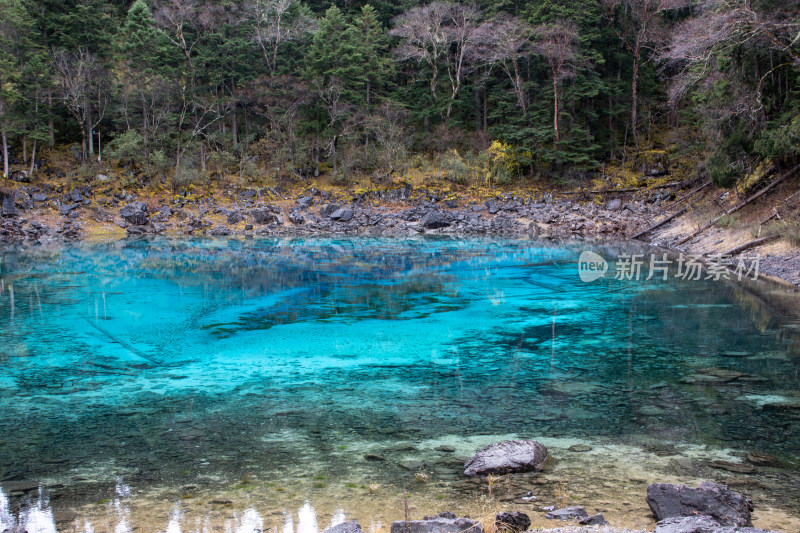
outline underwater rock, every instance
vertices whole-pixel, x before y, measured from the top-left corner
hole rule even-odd
[[[10,480],[6,481],[2,481],[0,485],[5,492],[28,492],[40,489],[39,488],[39,484],[37,482],[25,480]]]
[[[362,529],[358,521],[352,520],[354,521],[347,521],[331,527],[326,528],[322,533],[362,533]]]
[[[590,516],[590,517],[579,520],[579,524],[584,525],[609,525],[608,521],[604,517],[602,513],[598,513],[598,514]]]
[[[371,453],[365,453],[364,456],[365,459],[371,461],[384,461],[387,459],[386,458],[380,455]]]
[[[417,471],[421,469],[424,465],[420,460],[406,460],[398,462],[399,466],[407,470],[413,471]]]
[[[711,533],[722,527],[717,521],[707,516],[699,515],[694,516],[678,517],[672,517],[664,519],[658,522],[654,533]]]
[[[758,466],[770,466],[774,465],[778,463],[777,457],[767,453],[755,451],[752,451],[747,454],[747,460],[751,463]]]
[[[449,453],[452,453],[456,451],[456,449],[454,446],[446,445],[440,445],[435,448],[437,452],[438,451]]]
[[[736,463],[719,460],[714,460],[709,464],[712,468],[719,469],[735,473],[746,474],[752,474],[757,472],[756,468],[750,465],[741,463]]]
[[[709,482],[702,482],[698,488],[692,488],[685,485],[661,483],[652,484],[648,486],[646,500],[653,513],[659,521],[670,517],[693,516],[700,515],[709,516],[726,526],[751,526],[751,513],[753,509],[753,504],[751,500],[736,492],[729,490],[727,486]]]
[[[569,520],[575,518],[588,518],[588,514],[583,506],[572,506],[548,512],[545,516],[548,519],[559,519],[563,521]]]
[[[525,531],[531,526],[531,521],[528,515],[519,511],[514,511],[512,512],[501,512],[496,515],[496,525],[499,530],[517,532]]]
[[[593,448],[591,446],[584,444],[574,444],[574,445],[569,446],[568,451],[573,452],[587,452],[592,450]]]
[[[445,512],[435,517],[426,517],[422,520],[410,521],[396,521],[392,523],[390,533],[460,533],[468,530],[472,533],[485,533],[482,525],[477,521],[466,518],[456,518],[452,512]]]
[[[548,456],[547,448],[541,443],[531,440],[515,440],[513,441],[505,441],[489,445],[479,451],[465,463],[464,474],[468,476],[484,476],[490,474],[500,474],[539,471]]]

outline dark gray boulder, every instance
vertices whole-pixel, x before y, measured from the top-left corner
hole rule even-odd
[[[329,216],[333,220],[337,220],[341,222],[349,222],[353,217],[354,213],[352,209],[346,208],[339,208]]]
[[[17,211],[15,205],[15,191],[11,189],[0,188],[0,216],[17,216]]]
[[[565,521],[577,518],[580,519],[588,518],[588,514],[583,506],[572,506],[552,511],[546,514],[546,519],[558,519]]]
[[[582,519],[577,522],[581,525],[608,525],[608,521],[604,517],[602,513],[599,513]]]
[[[297,210],[292,210],[288,215],[289,221],[296,225],[300,225],[305,223],[305,219],[303,215]]]
[[[209,231],[209,235],[214,236],[227,236],[231,235],[232,231],[231,229],[225,226],[218,226]]]
[[[281,224],[282,222],[279,216],[278,216],[268,209],[251,209],[249,213],[253,219],[256,224],[264,225],[265,224]]]
[[[34,202],[44,202],[48,200],[48,198],[47,194],[39,192],[38,192],[36,193],[35,193],[31,196]]]
[[[499,474],[529,472],[537,471],[541,469],[548,455],[546,447],[541,443],[531,440],[514,440],[492,444],[482,449],[466,462],[464,474],[468,476],[484,476],[490,474]]]
[[[695,515],[695,516],[675,517],[666,518],[658,522],[654,533],[712,533],[721,527],[720,523],[710,517],[701,515]]]
[[[337,525],[326,528],[322,533],[362,533],[362,529],[358,521],[348,521]]]
[[[325,217],[329,217],[338,210],[341,208],[338,205],[331,203],[320,208],[319,212],[321,216]]]
[[[69,204],[63,204],[59,206],[59,210],[60,214],[66,216],[68,215],[74,210],[80,206],[80,204],[76,203],[71,203]]]
[[[497,514],[495,522],[498,530],[513,532],[520,532],[525,531],[530,527],[531,523],[530,517],[525,513],[518,511],[514,511],[512,512],[502,512]]]
[[[303,196],[296,200],[296,204],[300,207],[302,208],[306,208],[310,207],[313,203],[313,196]]]
[[[685,485],[660,483],[648,485],[646,501],[659,522],[666,518],[702,515],[711,517],[717,521],[723,526],[748,527],[752,526],[751,515],[753,504],[751,500],[736,492],[729,490],[727,486],[704,481],[698,488],[692,488]]]
[[[426,517],[422,520],[408,521],[396,521],[392,523],[390,533],[461,533],[467,531],[470,533],[485,533],[482,525],[477,521],[466,518],[457,518],[452,512],[446,512],[434,517]]]
[[[234,225],[242,221],[244,217],[240,211],[232,211],[227,215],[226,220],[227,224]]]
[[[140,201],[136,201],[125,206],[120,210],[120,216],[127,222],[134,225],[146,225],[148,222],[148,209],[146,204]]]
[[[420,225],[426,229],[437,229],[450,226],[450,222],[446,218],[444,214],[435,210],[430,210],[420,219]]]

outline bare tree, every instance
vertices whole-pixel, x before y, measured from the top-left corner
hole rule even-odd
[[[797,1],[785,3],[780,9],[762,13],[754,10],[749,0],[703,0],[695,9],[695,16],[678,26],[672,34],[668,44],[659,56],[667,69],[679,72],[673,79],[670,91],[671,102],[676,103],[690,87],[710,75],[716,63],[716,58],[727,54],[744,45],[756,46],[787,54],[788,61],[772,67],[768,72],[762,75],[756,62],[756,77],[759,81],[754,104],[749,112],[755,112],[755,107],[761,107],[760,85],[763,80],[778,68],[792,65],[800,65],[800,20],[797,16],[799,7]]]
[[[623,44],[632,53],[631,108],[631,131],[635,145],[639,147],[638,122],[638,96],[639,72],[645,51],[665,40],[666,35],[661,24],[660,17],[665,11],[687,5],[687,0],[603,0],[611,26]],[[621,13],[623,21],[620,28],[615,27],[615,23]]]
[[[286,76],[277,75],[255,80],[246,86],[244,92],[244,97],[256,114],[266,119],[269,131],[269,140],[272,145],[268,155],[273,161],[277,158],[279,179],[283,177],[287,159],[295,160],[297,137],[295,129],[297,125],[296,117],[302,106],[308,103],[310,97],[308,87],[300,80]]]
[[[315,26],[314,19],[302,13],[296,16],[292,16],[292,7],[298,4],[297,0],[252,0],[248,6],[249,12],[255,24],[255,34],[254,39],[261,49],[266,63],[271,75],[275,75],[277,67],[278,53],[282,44],[300,38],[312,32]]]
[[[480,43],[479,39],[482,34],[479,21],[482,15],[481,11],[474,5],[450,4],[449,24],[444,27],[450,43],[447,65],[447,70],[451,88],[451,96],[447,108],[446,117],[450,117],[452,106],[458,94],[465,75],[470,72],[477,63],[471,60],[475,58],[475,52]]]
[[[431,71],[430,87],[432,99],[436,102],[439,79],[439,71],[443,58],[447,55],[450,45],[449,38],[445,25],[449,19],[451,9],[451,5],[445,2],[436,1],[424,6],[412,8],[396,18],[394,28],[390,31],[390,35],[401,38],[402,42],[395,50],[396,57],[401,61],[414,60],[418,63],[427,64]]]
[[[193,88],[196,83],[196,74],[193,55],[195,47],[203,37],[205,32],[215,26],[216,10],[213,6],[206,4],[200,5],[197,0],[158,0],[155,4],[153,16],[160,32],[169,42],[178,47],[185,60]]]
[[[405,153],[405,146],[407,113],[403,108],[390,102],[384,102],[367,120],[366,128],[375,138],[381,149],[380,153],[382,161],[388,168],[388,174],[394,173],[396,165],[403,160]]]
[[[481,26],[477,39],[481,45],[476,51],[476,62],[483,60],[489,63],[498,65],[509,78],[512,83],[518,104],[525,115],[527,110],[528,97],[523,87],[523,82],[519,64],[521,59],[528,56],[531,52],[530,42],[535,30],[526,23],[505,13],[501,13],[492,21]]]
[[[95,56],[83,48],[74,53],[60,51],[55,54],[53,60],[61,91],[61,98],[66,108],[79,124],[81,128],[82,140],[82,158],[86,159],[88,145],[89,153],[93,153],[91,138],[93,130],[100,122],[104,115],[108,98],[107,88],[102,82],[102,78]],[[92,104],[96,104],[96,114],[93,115]]]
[[[551,69],[554,100],[554,128],[555,142],[558,143],[560,139],[559,122],[559,85],[562,80],[574,77],[578,64],[578,32],[575,23],[561,22],[539,26],[534,30],[537,40],[534,46],[536,53],[544,57]]]
[[[318,79],[313,82],[314,88],[328,115],[328,121],[327,128],[329,132],[328,151],[333,160],[333,173],[335,177],[338,173],[337,158],[337,144],[339,137],[344,136],[345,133],[342,127],[345,118],[352,110],[351,106],[342,99],[342,94],[343,88],[340,80],[332,76],[327,84]]]
[[[483,13],[474,5],[455,4],[437,0],[424,6],[412,8],[395,19],[395,26],[389,34],[402,38],[401,43],[394,52],[400,61],[413,60],[427,65],[431,71],[430,88],[433,101],[437,102],[441,68],[446,70],[450,87],[450,95],[445,113],[448,118],[466,75],[479,65],[477,52],[481,38],[486,35],[481,29],[480,19]]]

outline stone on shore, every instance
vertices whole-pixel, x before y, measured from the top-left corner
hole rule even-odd
[[[531,440],[514,440],[492,444],[482,449],[466,462],[464,474],[468,476],[485,476],[489,474],[499,474],[533,472],[540,470],[548,455],[546,447],[541,443]]]
[[[580,520],[577,522],[581,525],[609,525],[608,521],[604,517],[602,513],[599,513]]]
[[[572,506],[548,512],[545,516],[548,519],[559,519],[563,521],[574,519],[581,519],[588,518],[589,515],[583,506]]]
[[[700,515],[688,516],[666,518],[658,522],[654,533],[711,533],[722,527],[719,523],[711,517]]]
[[[511,512],[501,512],[496,515],[496,525],[499,530],[514,532],[520,532],[525,531],[531,526],[531,521],[528,515],[519,511],[515,511]]]
[[[120,215],[124,220],[130,224],[142,226],[148,224],[148,209],[146,204],[140,201],[136,201],[127,205],[120,210]]]
[[[466,518],[458,518],[451,512],[444,512],[434,517],[424,517],[423,520],[405,521],[396,521],[392,523],[390,533],[461,533],[467,531],[470,533],[485,533],[482,525],[477,521]]]
[[[15,191],[12,189],[8,189],[0,188],[0,216],[16,216],[17,214],[15,203]]]
[[[753,504],[751,500],[736,492],[729,490],[727,486],[704,481],[698,488],[692,488],[685,485],[661,483],[648,485],[646,501],[658,521],[672,517],[681,517],[701,515],[710,517],[717,521],[724,526],[747,527],[752,526],[751,515]]]
[[[426,229],[437,229],[447,227],[451,225],[446,219],[444,215],[438,211],[432,210],[425,214],[420,221],[421,226]]]

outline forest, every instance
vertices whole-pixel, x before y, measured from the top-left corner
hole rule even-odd
[[[470,167],[488,169],[485,177],[501,184],[538,178],[586,180],[610,164],[632,158],[638,152],[678,144],[703,154],[698,166],[719,186],[730,187],[766,161],[779,167],[796,163],[800,154],[800,2],[793,0],[483,0],[473,3],[400,1],[195,0],[0,0],[0,123],[4,175],[39,172],[42,155],[62,146],[80,166],[110,157],[138,176],[178,186],[233,175],[241,179],[310,180],[322,175],[343,186],[355,175],[369,175],[379,182],[431,159],[455,182],[468,180]]]

